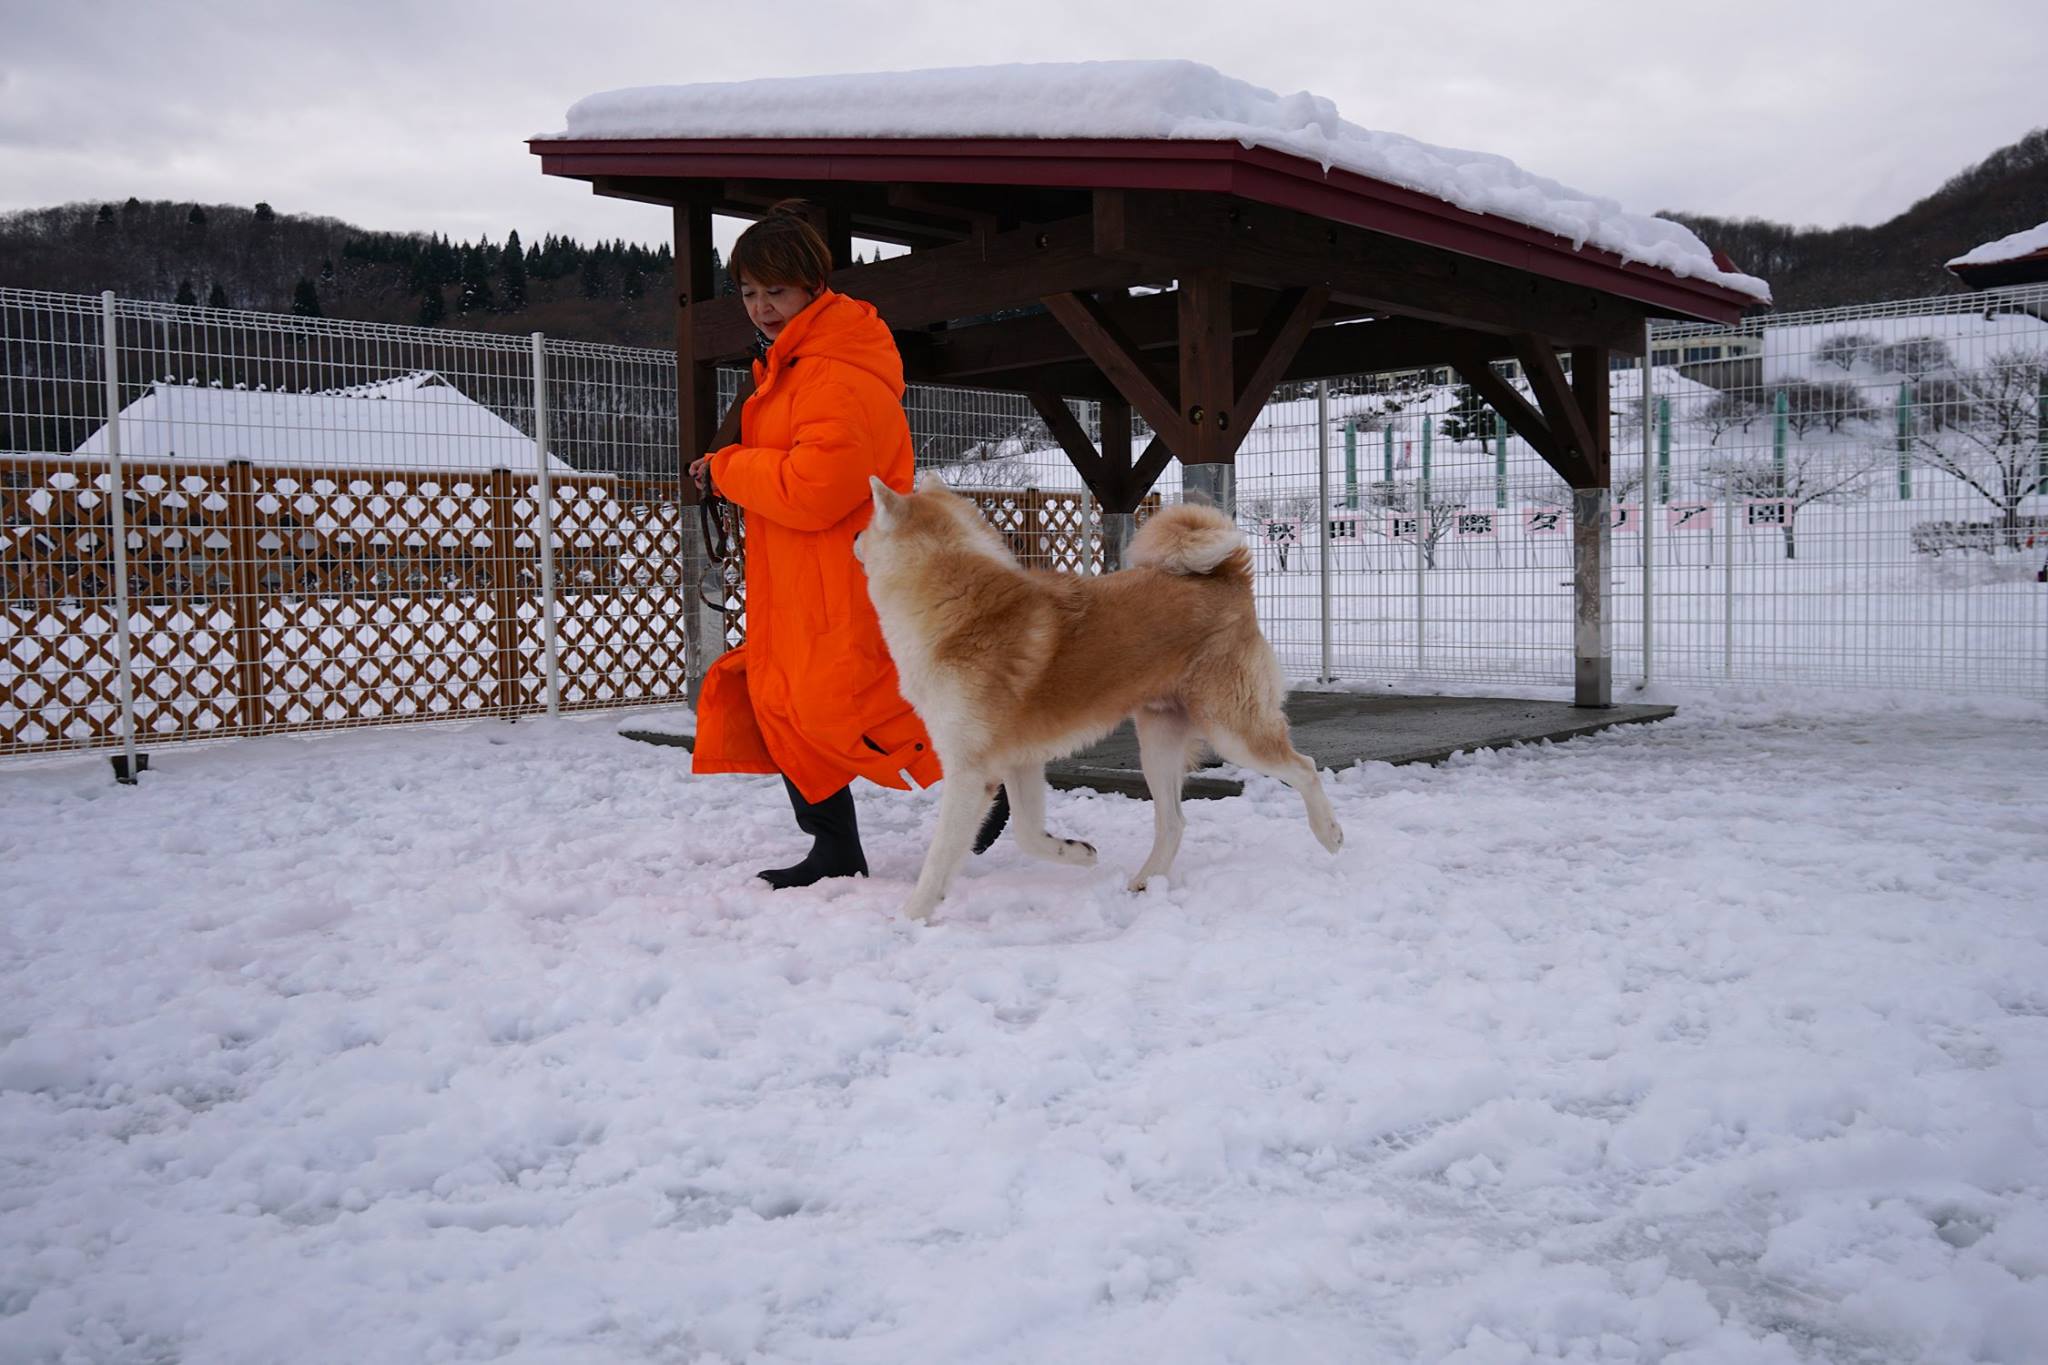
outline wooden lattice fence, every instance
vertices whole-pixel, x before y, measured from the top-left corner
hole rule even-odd
[[[124,462],[137,737],[170,740],[538,711],[547,696],[540,588],[538,477],[528,474]],[[0,754],[98,747],[118,738],[119,709],[115,602],[105,462],[74,458],[0,457]],[[553,478],[559,675],[565,709],[680,699],[685,689],[681,537],[689,528],[672,479],[558,474]]]
[[[538,477],[530,473],[182,464],[124,461],[132,652],[137,738],[161,742],[460,717],[526,715],[545,709],[547,678],[540,590]],[[106,463],[74,457],[0,456],[0,755],[94,748],[117,743],[121,717]],[[699,534],[671,479],[560,474],[553,476],[559,676],[564,709],[681,700],[687,691],[681,537]],[[1076,493],[1030,488],[967,491],[1027,566],[1072,571],[1101,560],[1101,524]],[[727,643],[744,639],[744,582],[727,599]]]

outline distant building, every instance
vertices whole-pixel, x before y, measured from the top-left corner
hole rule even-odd
[[[157,382],[120,412],[120,442],[123,458],[190,464],[218,464],[237,459],[264,466],[305,466],[334,469],[489,472],[495,468],[529,472],[535,468],[535,439],[457,389],[438,373],[423,370],[364,385],[304,393]],[[109,453],[108,429],[103,425],[73,452],[84,457]],[[550,470],[557,473],[573,472],[571,467],[550,453]]]

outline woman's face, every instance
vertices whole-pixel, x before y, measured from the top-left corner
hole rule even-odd
[[[753,325],[772,342],[789,320],[803,310],[816,296],[815,292],[798,285],[758,284],[743,274],[740,278],[740,295]]]

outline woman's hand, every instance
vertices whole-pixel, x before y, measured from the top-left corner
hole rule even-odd
[[[711,454],[704,454],[694,461],[688,467],[688,473],[692,480],[696,482],[700,489],[713,492],[713,484],[710,470]]]

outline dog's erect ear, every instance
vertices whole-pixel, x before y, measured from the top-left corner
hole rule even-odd
[[[885,525],[892,521],[904,499],[878,477],[870,475],[870,484],[875,509],[874,524]]]

